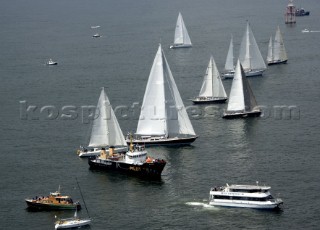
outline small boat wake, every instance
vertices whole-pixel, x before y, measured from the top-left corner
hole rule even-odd
[[[186,202],[185,204],[189,206],[194,206],[201,207],[207,210],[218,210],[218,208],[208,204],[209,203],[199,202]]]
[[[305,33],[316,33],[320,32],[319,30],[315,31],[313,30],[305,29],[300,32]]]

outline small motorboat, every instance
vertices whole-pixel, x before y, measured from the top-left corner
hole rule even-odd
[[[48,62],[45,63],[48,65],[56,65],[59,64],[51,59],[49,59]]]
[[[311,31],[308,29],[304,29],[300,32],[305,33],[307,33]]]
[[[90,219],[81,219],[77,217],[77,211],[75,211],[74,217],[71,218],[61,219],[55,222],[55,229],[64,229],[77,228],[88,225],[92,222],[91,221]]]
[[[101,35],[97,33],[92,36],[93,38],[97,38],[101,37]]]

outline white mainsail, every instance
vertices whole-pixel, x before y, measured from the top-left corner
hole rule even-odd
[[[228,51],[226,61],[225,66],[224,68],[226,72],[234,72],[234,61],[233,44],[233,37],[231,37],[231,38]]]
[[[100,95],[95,113],[95,118],[93,121],[91,136],[89,144],[89,147],[96,147],[117,146],[127,146],[124,136],[119,125],[116,117],[112,108],[109,100],[105,92],[104,88],[102,88]]]
[[[252,91],[249,83],[246,77],[242,67],[239,60],[238,60],[235,71],[234,77],[232,83],[229,99],[227,109],[227,113],[238,112],[247,113],[253,111],[257,111],[257,103]]]
[[[187,113],[175,82],[163,51],[160,44],[150,72],[150,74],[146,88],[142,106],[136,134],[144,136],[148,136],[152,135],[159,136],[175,136],[180,134],[191,135],[195,135],[195,133]]]
[[[203,82],[199,95],[199,97],[203,97],[226,98],[227,96],[223,85],[221,79],[220,75],[215,62],[212,56],[211,55],[209,62]]]
[[[181,13],[179,11],[179,14],[177,20],[175,31],[174,44],[177,45],[181,45],[181,44],[190,46],[192,45],[191,40],[189,36],[188,32],[182,17]]]
[[[254,36],[249,24],[249,22],[247,22],[246,30],[243,37],[240,48],[239,58],[242,66],[245,71],[245,72],[253,70],[265,70],[266,66],[260,51],[257,44]]]

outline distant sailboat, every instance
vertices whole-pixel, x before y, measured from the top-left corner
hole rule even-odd
[[[211,55],[210,59],[203,82],[199,95],[199,96],[192,100],[195,104],[206,103],[224,103],[227,99],[227,95],[224,88],[220,75],[215,62],[212,56]]]
[[[99,155],[101,151],[101,148],[104,148],[112,146],[115,147],[119,147],[116,151],[127,151],[127,144],[117,120],[117,119],[112,108],[109,100],[105,92],[104,88],[102,88],[98,102],[95,114],[95,120],[94,118],[93,123],[90,141],[88,146],[89,150],[85,148],[81,148],[78,152],[80,157],[86,157]]]
[[[224,113],[222,118],[229,118],[250,117],[259,116],[261,115],[261,111],[257,104],[256,100],[254,96],[249,83],[246,77],[243,69],[241,65],[239,60],[238,60],[236,68],[234,77],[232,83],[228,104],[227,109]]]
[[[231,37],[230,43],[228,51],[225,65],[224,69],[224,73],[222,75],[225,79],[229,78],[233,78],[235,70],[234,67],[234,60],[233,43],[233,37]]]
[[[268,65],[281,64],[285,64],[287,61],[287,55],[284,44],[282,34],[281,34],[279,26],[278,27],[275,35],[274,42],[272,42],[272,36],[270,37],[268,49],[267,62]]]
[[[189,144],[194,141],[197,137],[192,126],[175,82],[161,46],[159,45],[150,73],[148,82],[146,88],[138,124],[136,133],[132,143],[139,143],[147,145],[157,145],[180,144]],[[131,143],[129,137],[127,139],[127,143]]]
[[[179,11],[179,13],[176,25],[174,41],[174,44],[170,46],[171,49],[178,48],[185,48],[192,47],[191,39],[190,38],[186,27],[183,20],[181,13]]]
[[[247,77],[248,76],[257,76],[262,75],[262,73],[266,70],[266,66],[262,56],[255,39],[249,24],[249,22],[247,22],[246,30],[243,37],[240,48],[239,58],[242,66]]]

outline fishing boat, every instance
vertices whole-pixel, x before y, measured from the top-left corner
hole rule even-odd
[[[232,79],[234,75],[235,70],[234,67],[234,60],[233,43],[233,37],[231,37],[231,38],[228,51],[224,68],[224,71],[222,75],[224,79],[228,79],[230,78]]]
[[[186,27],[184,21],[180,12],[179,13],[177,20],[175,31],[174,42],[174,44],[170,46],[171,49],[178,48],[185,48],[192,47],[191,39],[190,38]]]
[[[215,62],[212,56],[211,55],[209,62],[203,81],[199,96],[192,100],[195,104],[216,103],[224,103],[227,99],[227,95],[224,88],[220,75]]]
[[[272,35],[270,38],[268,48],[267,63],[268,65],[283,64],[287,63],[287,55],[284,44],[283,39],[279,26],[278,27],[275,35],[274,42],[272,42]]]
[[[56,65],[59,64],[51,59],[49,59],[46,63],[46,65]]]
[[[270,189],[272,188],[269,186],[260,186],[257,181],[256,185],[240,185],[236,184],[232,185],[226,184],[226,186],[215,187],[211,188],[209,198],[209,205],[215,206],[228,207],[254,208],[255,209],[274,209],[279,208],[283,203],[282,199],[278,198],[274,198],[271,194]]]
[[[113,147],[109,147],[109,151],[108,155],[103,148],[100,155],[100,156],[91,157],[87,160],[90,166],[90,169],[94,169],[124,173],[131,175],[143,177],[148,178],[160,178],[163,170],[166,164],[166,161],[162,159],[156,159],[148,156],[144,146],[135,145],[131,142],[129,151],[124,154],[117,154],[113,153]]]
[[[60,185],[58,191],[49,193],[49,196],[37,196],[34,198],[29,198],[25,199],[26,202],[28,206],[28,208],[32,209],[45,210],[59,210],[70,209],[68,210],[77,209],[81,209],[81,206],[79,202],[73,202],[72,198],[69,196],[62,196],[60,190]]]
[[[126,152],[128,148],[127,147],[127,143],[120,128],[119,124],[112,108],[109,100],[105,92],[104,86],[102,87],[99,99],[97,105],[95,113],[95,118],[92,125],[91,135],[88,147],[86,148],[80,146],[80,148],[77,152],[80,157],[87,157],[100,155],[102,148],[106,148],[110,146],[114,146],[114,151],[119,152]]]
[[[227,109],[223,114],[223,118],[229,119],[234,118],[256,117],[261,115],[261,111],[257,104],[257,103],[245,74],[239,60],[238,61],[236,67],[235,74],[233,79],[229,98],[228,102]]]
[[[250,27],[249,22],[247,22],[246,30],[245,31],[240,47],[239,58],[242,66],[247,77],[248,76],[260,76],[266,69],[266,65],[264,61],[252,31]]]
[[[89,225],[91,222],[91,221],[88,210],[86,206],[86,204],[83,198],[83,197],[78,181],[77,182],[84,204],[87,211],[87,213],[89,218],[85,219],[80,219],[77,214],[77,210],[75,210],[74,216],[70,218],[63,219],[59,219],[59,220],[55,222],[55,229],[63,229],[78,228]]]
[[[144,96],[140,116],[138,123],[137,130],[132,140],[134,144],[151,145],[173,145],[190,144],[195,141],[198,136],[195,133],[178,90],[171,72],[170,68],[160,44],[153,63],[150,73]],[[131,139],[131,134],[127,136],[127,143],[130,143]]]

